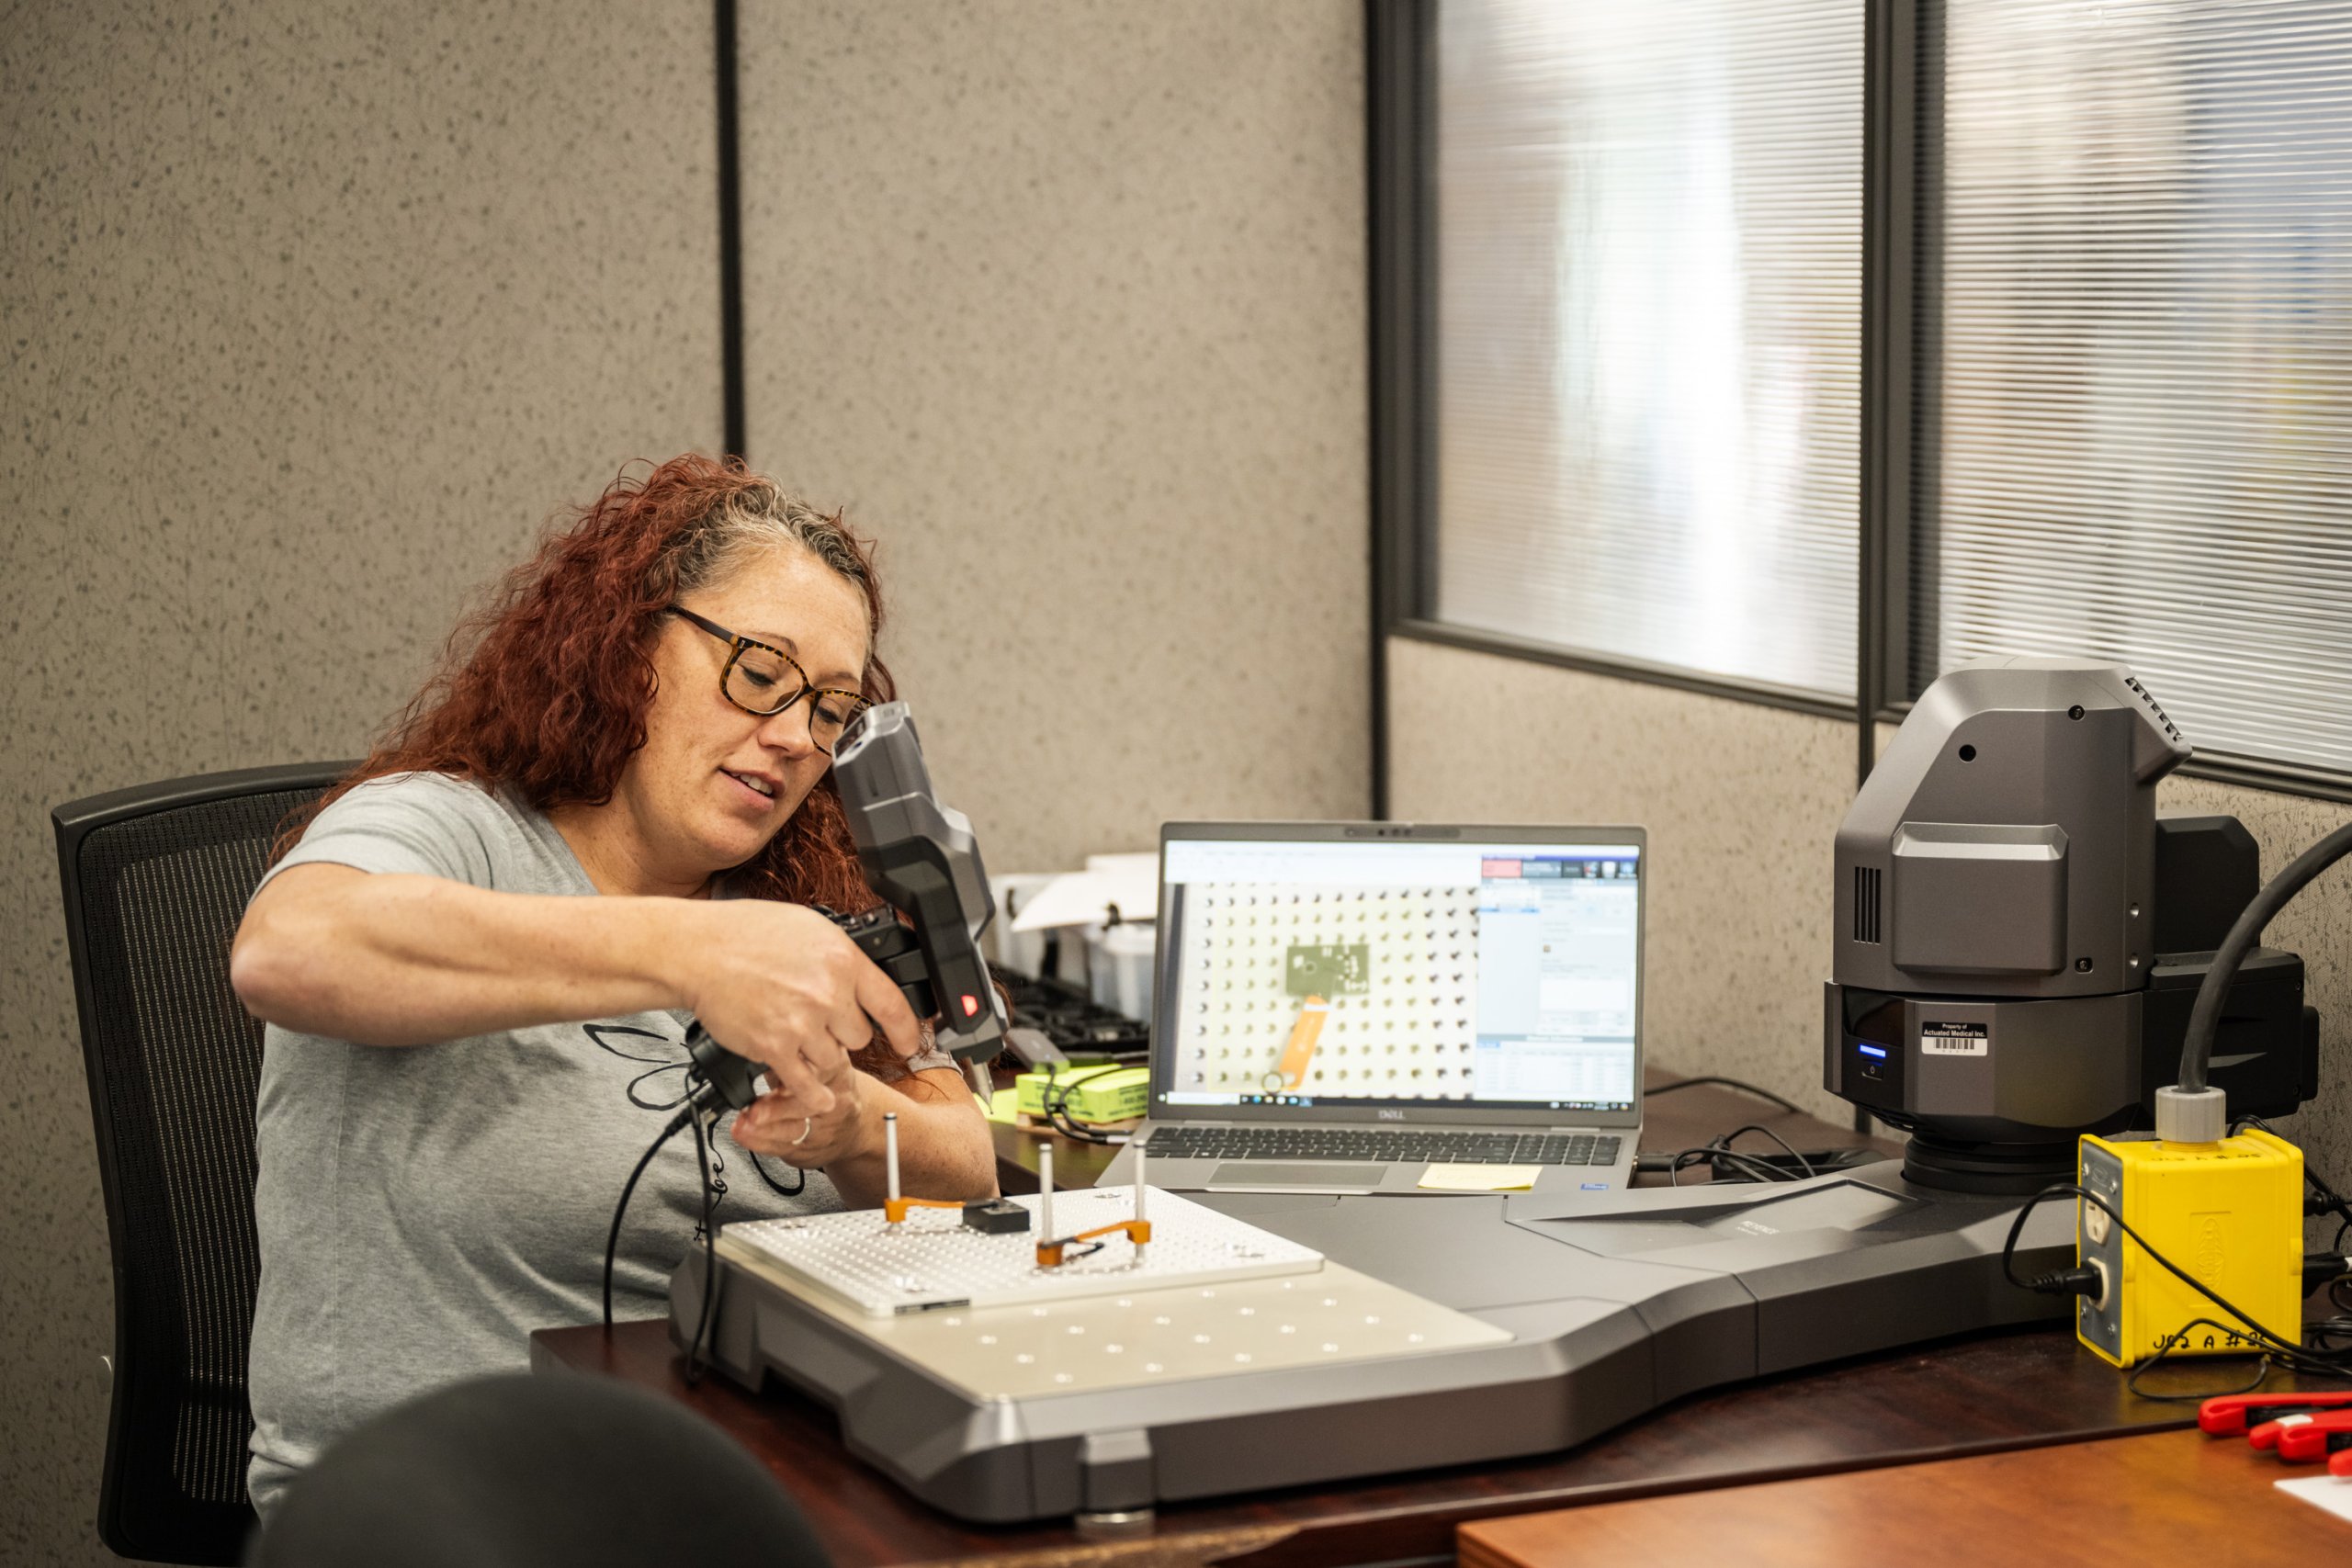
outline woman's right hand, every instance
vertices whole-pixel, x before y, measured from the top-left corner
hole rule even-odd
[[[768,1066],[779,1088],[813,1111],[831,1110],[835,1092],[828,1087],[853,1052],[869,1044],[877,1027],[902,1059],[919,1054],[922,1043],[919,1022],[899,989],[831,919],[804,906],[741,898],[710,904],[682,937],[689,945],[681,961],[686,1003],[710,1035],[729,1049]]]

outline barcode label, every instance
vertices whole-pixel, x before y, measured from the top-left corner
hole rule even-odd
[[[1989,1052],[1989,1027],[1981,1022],[1923,1022],[1920,1027],[1919,1047],[1922,1055],[1986,1055]]]

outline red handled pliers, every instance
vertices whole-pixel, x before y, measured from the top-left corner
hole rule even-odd
[[[2287,1416],[2312,1414],[2336,1409],[2352,1409],[2352,1391],[2236,1394],[2206,1399],[2199,1406],[2198,1423],[2201,1431],[2212,1436],[2250,1434],[2252,1429]],[[2256,1438],[2256,1446],[2268,1448],[2271,1443]]]

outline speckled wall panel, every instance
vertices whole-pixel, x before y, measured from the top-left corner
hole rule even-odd
[[[1842,1125],[1851,1111],[1821,1089],[1821,986],[1827,974],[1834,895],[1829,850],[1853,790],[1856,749],[1853,726],[1764,706],[1412,640],[1389,640],[1392,815],[1400,819],[1644,825],[1650,830],[1654,882],[1647,917],[1645,1038],[1649,1059],[1685,1073],[1724,1073],[1770,1089]]]
[[[591,496],[626,460],[719,441],[712,13],[707,0],[596,7],[539,0],[400,6],[280,0],[234,6],[77,3],[10,6],[0,26],[6,135],[0,150],[0,463],[9,755],[0,922],[15,933],[0,981],[0,1045],[10,1078],[0,1113],[0,1254],[7,1274],[0,1327],[0,1561],[111,1562],[93,1534],[112,1308],[47,809],[67,797],[208,769],[352,755],[417,680],[467,592],[519,555],[556,504]]]
[[[920,716],[940,789],[971,816],[997,870],[1067,866],[1087,851],[1152,846],[1159,821],[1176,817],[1360,815],[1368,808],[1367,366],[1362,7],[1355,0],[1014,0],[985,5],[750,0],[742,6],[749,440],[753,461],[878,536],[896,625],[884,646]]]

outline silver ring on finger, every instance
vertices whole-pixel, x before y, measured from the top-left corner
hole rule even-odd
[[[790,1146],[797,1146],[804,1143],[809,1137],[813,1125],[813,1115],[804,1117],[804,1126],[801,1134],[790,1141]]]

